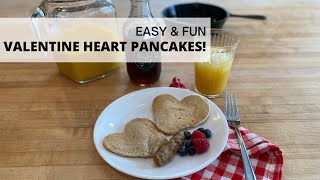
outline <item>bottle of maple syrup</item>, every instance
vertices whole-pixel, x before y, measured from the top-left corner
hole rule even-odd
[[[160,63],[161,56],[160,52],[142,52],[136,51],[134,52],[130,51],[126,51],[127,67],[127,71],[131,81],[135,84],[141,86],[146,86],[151,85],[158,81],[161,73],[161,61]],[[135,31],[137,26],[145,27],[149,27],[158,26],[158,24],[153,17],[150,9],[149,0],[131,0],[131,9],[128,22],[126,23],[124,31],[124,37],[128,43],[133,41],[141,43],[142,42],[161,41],[161,36],[151,36],[145,35],[141,37],[137,37]],[[140,18],[138,19],[132,19],[134,18]]]

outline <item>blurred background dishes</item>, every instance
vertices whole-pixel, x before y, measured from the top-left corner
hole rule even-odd
[[[266,16],[260,15],[238,15],[229,13],[228,11],[223,8],[214,5],[198,3],[189,3],[187,4],[179,4],[167,7],[161,13],[162,17],[169,18],[199,18],[203,17],[203,18],[207,17],[211,18],[211,28],[213,28],[222,29],[225,23],[229,17],[237,17],[253,19],[262,20],[266,20],[267,18]]]

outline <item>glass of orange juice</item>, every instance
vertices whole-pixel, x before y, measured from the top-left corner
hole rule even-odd
[[[239,42],[239,38],[235,34],[221,30],[216,30],[212,29],[211,32],[211,50],[210,57],[204,57],[210,59],[209,62],[199,62],[195,63],[195,90],[199,93],[209,98],[213,98],[217,97],[223,93],[226,87],[231,69],[235,53]]]

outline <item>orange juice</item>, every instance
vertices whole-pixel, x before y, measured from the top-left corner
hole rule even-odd
[[[57,65],[61,73],[68,77],[70,79],[80,83],[84,83],[99,79],[103,77],[107,74],[121,65],[121,63],[117,63],[111,62],[116,59],[122,58],[123,53],[119,52],[96,52],[94,51],[90,52],[86,52],[82,50],[79,52],[55,52],[54,57],[61,60],[65,60],[67,62],[58,62]],[[57,37],[66,41],[80,41],[82,45],[84,43],[81,41],[96,41],[107,40],[111,42],[115,41],[116,42],[120,40],[120,38],[118,34],[107,27],[102,26],[93,24],[88,24],[86,25],[79,25],[78,27],[74,27],[57,35]],[[99,59],[107,61],[105,62],[91,62],[89,61],[94,58],[94,60]],[[86,62],[74,62],[74,60],[89,60]]]
[[[223,93],[225,89],[228,79],[232,65],[232,61],[228,57],[228,53],[219,53],[215,55],[213,53],[211,56],[211,62],[197,63],[195,63],[195,84],[196,90],[202,94],[209,95],[219,95]]]
[[[98,79],[103,77],[110,72],[120,66],[120,63],[57,63],[59,69],[61,73],[63,73],[66,77],[70,78],[70,79],[80,83],[83,83]]]
[[[227,32],[222,30],[211,29],[211,40],[210,57],[206,57],[208,56],[202,57],[209,61],[203,61],[195,64],[195,90],[199,93],[209,98],[214,98],[222,94],[226,87],[231,69],[235,53],[239,42],[239,38],[236,34]]]

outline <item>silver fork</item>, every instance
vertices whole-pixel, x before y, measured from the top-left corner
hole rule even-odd
[[[246,151],[246,148],[241,135],[239,131],[238,127],[240,124],[240,118],[238,110],[236,96],[232,93],[225,93],[224,113],[228,122],[228,124],[232,126],[235,129],[239,143],[240,148],[244,166],[245,176],[246,180],[256,180],[256,178],[250,160]]]

